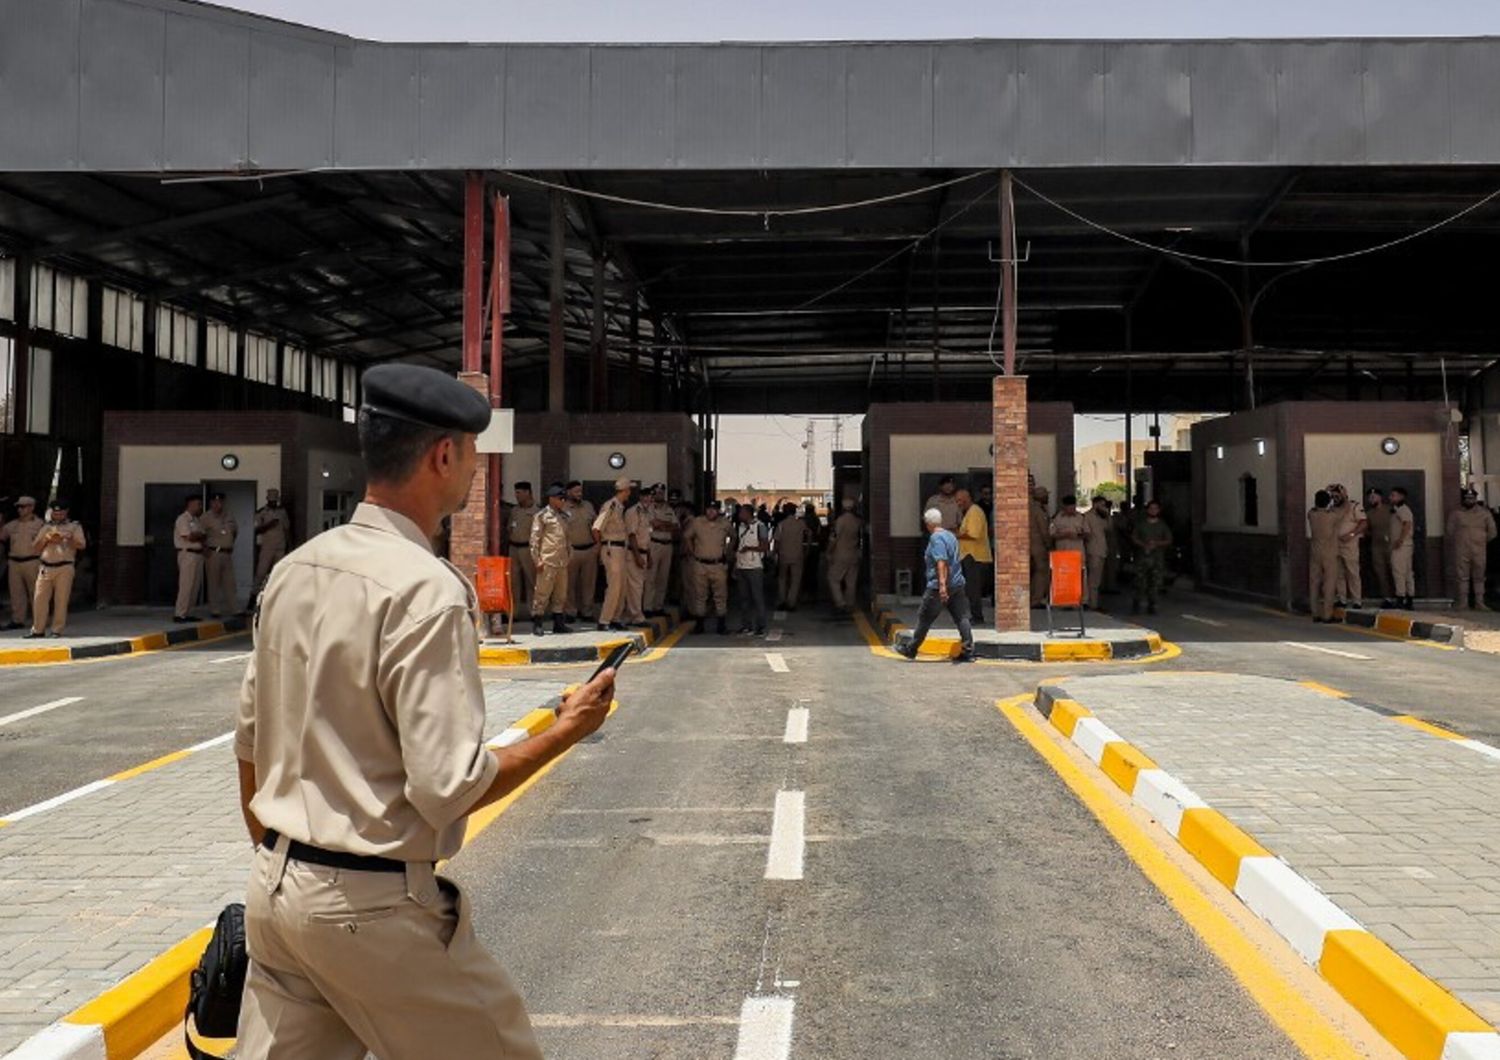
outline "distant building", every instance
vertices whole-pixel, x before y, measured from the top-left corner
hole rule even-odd
[[[1123,441],[1106,441],[1083,447],[1076,452],[1076,481],[1080,502],[1091,496],[1099,486],[1114,483],[1123,487],[1127,481],[1127,471],[1125,459],[1125,446]],[[1156,448],[1154,439],[1133,440],[1131,468],[1141,468],[1145,466],[1145,454]]]
[[[812,502],[820,514],[826,514],[830,499],[830,490],[815,487],[797,488],[783,488],[750,486],[742,489],[722,488],[717,490],[716,497],[722,502],[732,497],[738,503],[751,503],[757,506],[764,504],[771,511],[788,502],[795,503],[800,511],[806,503]]]

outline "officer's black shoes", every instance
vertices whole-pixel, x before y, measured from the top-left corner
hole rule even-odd
[[[596,631],[601,632],[607,631],[609,627],[606,623],[602,622],[598,622],[596,625]]]
[[[725,636],[729,634],[726,618],[720,617],[717,621],[717,626],[716,631],[718,636]]]
[[[622,632],[627,631],[627,626],[624,624],[617,621],[609,623],[608,628],[612,631]]]
[[[1133,602],[1131,608],[1130,613],[1133,615],[1138,615],[1142,611],[1139,602]]]
[[[533,622],[533,635],[540,637],[545,635],[546,631],[543,623],[539,620]]]
[[[707,632],[707,621],[703,618],[694,619],[694,627],[692,631],[694,635],[703,634]]]
[[[762,637],[766,636],[767,631],[765,627],[758,627],[753,631],[753,636],[758,637]]]
[[[48,632],[44,635],[48,638],[61,638],[62,634],[57,631],[53,630]]]
[[[1379,607],[1385,609],[1393,609],[1396,605],[1396,601],[1390,598],[1386,598],[1381,601]]]
[[[1362,601],[1351,601],[1346,606],[1347,609],[1362,610]]]
[[[901,656],[910,661],[915,660],[917,655],[916,651],[909,643],[895,648],[896,653]]]
[[[14,622],[12,621],[0,626],[0,631],[11,631],[17,629],[23,628],[21,623]]]
[[[22,639],[38,639],[43,638],[44,634],[33,630],[25,634]]]
[[[552,632],[555,634],[565,634],[575,632],[567,623],[563,615],[554,615]]]

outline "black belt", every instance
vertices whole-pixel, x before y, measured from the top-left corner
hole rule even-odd
[[[8,561],[12,563],[22,564],[37,561],[41,557],[35,556],[29,557],[9,557]]]
[[[708,565],[720,565],[725,563],[725,560],[721,558],[717,559],[703,559],[696,556],[692,558],[698,563]]]
[[[357,855],[344,852],[332,851],[308,845],[295,840],[289,840],[287,847],[288,858],[303,862],[347,870],[401,873],[406,872],[407,862],[373,855]],[[267,829],[262,845],[268,850],[273,850],[279,835],[274,829]]]
[[[178,548],[177,552],[184,552],[192,554],[202,554],[203,549],[199,548]]]
[[[74,561],[68,561],[50,562],[43,559],[41,562],[42,566],[51,568],[55,568],[74,565]]]
[[[606,540],[601,543],[607,546],[623,547],[628,543],[624,540]]]
[[[570,544],[571,548],[576,552],[579,552],[591,550],[596,547],[596,543],[591,541],[586,544]]]
[[[670,537],[666,538],[662,538],[652,537],[652,542],[662,544],[671,544],[672,540]]]

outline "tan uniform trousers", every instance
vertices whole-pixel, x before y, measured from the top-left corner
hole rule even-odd
[[[1309,608],[1314,617],[1328,619],[1332,617],[1333,605],[1337,590],[1336,584],[1339,568],[1339,557],[1337,551],[1314,548],[1310,551],[1309,568]]]
[[[598,621],[605,624],[621,621],[625,614],[625,604],[627,584],[627,566],[634,566],[630,561],[631,554],[626,546],[607,544],[602,545],[601,559],[606,579],[606,589],[603,602],[598,615]]]
[[[653,540],[650,546],[650,567],[646,573],[646,580],[644,592],[643,609],[649,612],[659,612],[665,608],[674,552],[672,543],[662,543]]]
[[[1029,553],[1030,571],[1030,594],[1032,606],[1041,606],[1047,602],[1051,579],[1049,554],[1044,546],[1032,546]]]
[[[649,549],[643,554],[632,548],[627,551],[627,560],[625,564],[625,598],[623,604],[624,622],[644,622],[643,602],[646,582],[649,571],[640,567],[639,560],[649,557]]]
[[[60,635],[64,630],[68,619],[70,594],[75,575],[75,567],[71,562],[64,565],[54,567],[42,566],[38,574],[33,599],[33,632],[40,633],[45,631],[50,617],[52,630]]]
[[[237,592],[231,552],[210,552],[205,553],[205,573],[210,610],[214,616],[233,613],[237,608],[236,600]]]
[[[510,552],[511,588],[513,606],[517,614],[529,606],[535,592],[537,575],[534,561],[529,549],[529,542],[524,544],[512,544]]]
[[[576,546],[571,553],[567,569],[568,599],[567,613],[591,619],[597,613],[596,602],[597,578],[599,567],[599,554],[597,546],[590,546],[581,549]]]
[[[1406,542],[1392,549],[1391,556],[1395,595],[1399,597],[1415,596],[1413,564],[1414,543]]]
[[[258,555],[255,574],[255,583],[253,592],[258,593],[263,589],[273,568],[285,555],[285,547],[262,547]]]
[[[17,624],[26,624],[35,593],[38,575],[41,568],[39,559],[34,558],[24,561],[9,560],[7,564],[8,570],[8,584],[12,621]]]
[[[175,616],[186,616],[198,601],[204,570],[204,554],[198,551],[178,550],[177,554],[178,576],[178,590],[174,612]]]
[[[1345,546],[1341,546],[1335,560],[1337,574],[1336,591],[1337,598],[1352,603],[1359,603],[1363,598],[1359,554],[1356,541],[1352,550]]]
[[[805,562],[802,556],[792,557],[782,557],[778,565],[778,608],[796,610],[800,596]]]
[[[1469,605],[1469,592],[1472,583],[1474,607],[1484,604],[1486,570],[1487,562],[1487,543],[1483,540],[1466,540],[1460,537],[1457,543],[1455,567],[1457,579],[1457,606],[1464,607]]]
[[[1383,599],[1391,597],[1393,593],[1393,575],[1390,545],[1388,541],[1372,540],[1370,548],[1371,565],[1378,589]]]
[[[711,596],[715,615],[721,618],[727,616],[728,602],[728,570],[724,563],[704,563],[691,558],[686,565],[690,571],[691,609],[692,614],[701,618],[707,617]]]
[[[835,608],[851,607],[854,605],[859,571],[859,555],[846,556],[835,553],[829,559],[829,586]]]
[[[453,882],[434,876],[431,866],[415,863],[404,874],[342,870],[294,861],[262,849],[257,852],[246,903],[246,941],[251,961],[239,1022],[237,1056],[240,1060],[362,1060],[367,1051],[384,1060],[425,1060],[437,1056],[538,1060],[542,1057],[520,995],[504,969],[475,937],[468,900]]]
[[[1107,561],[1107,553],[1085,553],[1085,567],[1087,595],[1087,605],[1092,608],[1098,609],[1100,605],[1100,593],[1104,578]]]
[[[537,570],[536,583],[530,605],[532,618],[538,618],[547,613],[562,614],[566,612],[568,603],[568,575],[569,571],[567,566],[543,566]]]

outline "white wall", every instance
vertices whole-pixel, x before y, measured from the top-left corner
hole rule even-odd
[[[364,464],[359,454],[342,451],[313,449],[308,451],[308,462],[305,470],[305,491],[298,507],[306,510],[294,511],[294,542],[305,541],[323,530],[322,491],[327,490],[350,492],[354,504],[358,504],[364,493]],[[329,472],[327,476],[322,475],[325,469]]]
[[[622,476],[639,481],[644,488],[658,482],[668,482],[668,446],[664,444],[576,444],[569,447],[569,478],[584,481],[613,481]],[[628,461],[623,469],[615,470],[608,465],[608,455],[618,451],[625,455]],[[683,488],[685,493],[690,490],[691,484],[669,482],[669,488]]]
[[[266,489],[281,489],[280,474],[281,450],[279,446],[245,446],[220,444],[212,446],[121,446],[119,454],[119,485],[116,544],[123,546],[141,546],[145,544],[145,484],[150,483],[196,483],[206,480],[255,482],[257,498],[263,498]],[[232,472],[224,470],[220,462],[224,454],[233,452],[239,459],[239,466]],[[171,527],[153,527],[150,532],[155,536],[171,532]]]
[[[1359,434],[1308,434],[1304,436],[1307,497],[1304,502],[1310,507],[1313,493],[1331,483],[1342,483],[1354,498],[1362,492],[1364,470],[1422,470],[1425,474],[1425,508],[1428,537],[1441,537],[1447,513],[1443,509],[1442,456],[1443,435],[1436,433],[1382,433]],[[1400,442],[1400,451],[1391,457],[1380,449],[1381,441],[1390,435]]]
[[[531,482],[535,497],[539,502],[544,496],[544,492],[548,483],[541,481],[541,445],[532,443],[515,445],[513,452],[501,455],[502,499],[507,502],[515,502],[514,482]]]
[[[922,504],[926,498],[917,496],[921,473],[939,471],[960,472],[972,467],[989,467],[994,463],[989,449],[994,439],[988,434],[960,435],[919,435],[893,434],[890,438],[890,480],[888,484],[890,503],[890,534],[903,537],[917,536]],[[1057,438],[1052,434],[1031,434],[1028,438],[1028,457],[1038,485],[1049,489],[1054,506],[1059,498],[1056,476]]]
[[[1217,446],[1209,445],[1205,453],[1206,503],[1207,508],[1204,530],[1273,535],[1279,534],[1279,453],[1274,439],[1266,438],[1266,455],[1258,455],[1254,441],[1225,444],[1223,460],[1216,457]],[[1257,479],[1258,526],[1246,526],[1242,521],[1241,500],[1241,478],[1248,473]]]

